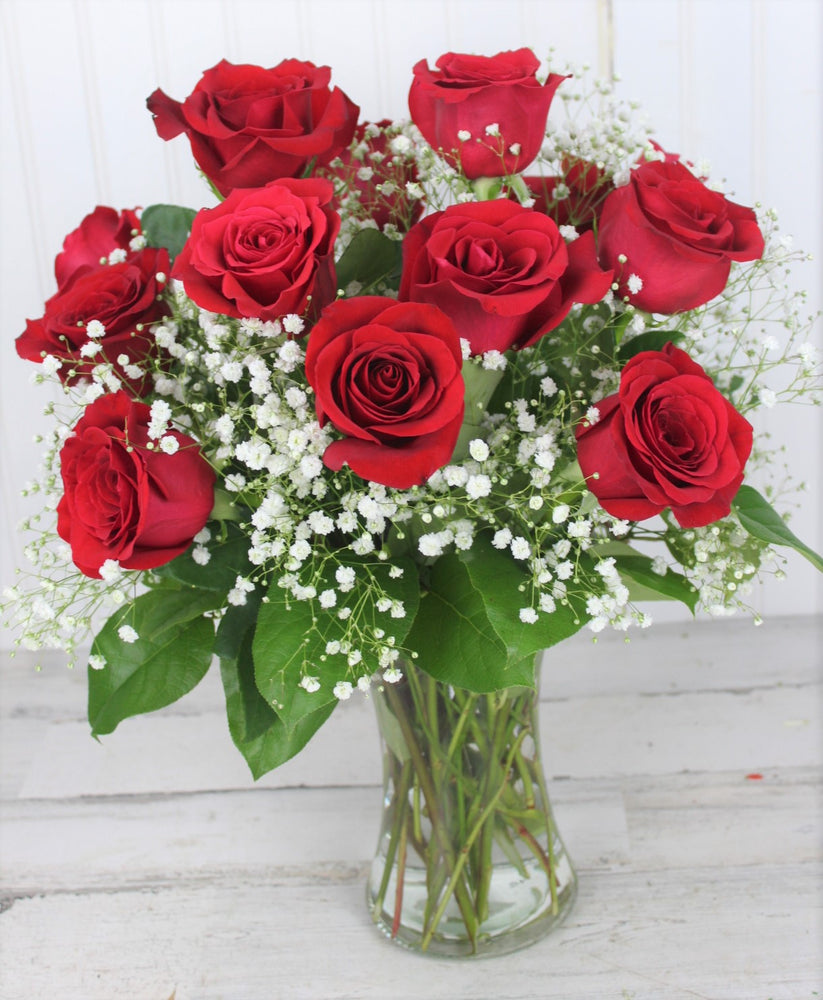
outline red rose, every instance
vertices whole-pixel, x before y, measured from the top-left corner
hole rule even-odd
[[[213,505],[214,473],[192,438],[172,429],[162,436],[175,440],[180,449],[170,455],[160,448],[147,449],[150,406],[131,400],[124,391],[102,396],[89,405],[60,452],[64,494],[57,507],[59,536],[70,545],[74,564],[87,576],[98,578],[104,561],[115,560],[125,569],[149,569],[165,564],[184,551],[207,521]]]
[[[311,296],[312,314],[317,314],[337,293],[332,249],[341,221],[330,205],[334,190],[328,181],[320,179],[284,179],[255,190],[236,189],[217,207],[201,210],[193,220],[191,234],[175,261],[173,276],[183,281],[186,293],[200,308],[238,318],[249,317],[272,320],[291,313],[302,314]]]
[[[317,415],[322,426],[328,421],[346,437],[327,446],[323,462],[336,472],[346,463],[359,477],[401,490],[423,483],[451,458],[463,420],[464,392],[461,351],[458,336],[448,317],[435,308],[370,295],[330,304],[310,333],[305,360],[306,377],[315,391]]]
[[[413,66],[414,78],[409,95],[409,106],[412,119],[430,145],[470,178],[500,176],[520,172],[535,159],[544,139],[550,104],[559,85],[566,77],[552,73],[542,86],[535,76],[541,64],[530,49],[524,48],[489,57],[448,53],[436,61],[437,72],[430,70],[425,59]],[[460,132],[471,134],[469,139],[459,137]],[[497,127],[497,134],[490,134],[492,125]]]
[[[277,178],[300,176],[312,163],[325,164],[350,143],[360,110],[341,90],[329,87],[331,69],[291,58],[270,69],[249,65],[234,65],[224,60],[205,72],[192,93],[180,104],[158,89],[147,100],[159,136],[166,141],[186,132],[197,164],[225,197],[234,188],[258,188]]]
[[[764,242],[753,211],[730,201],[707,187],[680,162],[669,160],[645,163],[633,170],[629,184],[612,192],[603,204],[598,231],[599,258],[604,265],[613,268],[620,281],[620,293],[638,308],[651,312],[670,314],[697,308],[722,292],[727,282],[732,261],[747,261],[761,258]],[[643,282],[640,290],[632,293],[627,282],[634,274]]]
[[[381,231],[389,223],[402,232],[406,232],[419,218],[423,210],[423,200],[408,197],[406,185],[417,180],[417,170],[413,158],[404,156],[402,152],[392,153],[390,144],[393,139],[408,143],[402,133],[387,131],[393,125],[390,120],[384,119],[376,123],[364,123],[358,126],[355,132],[356,145],[341,152],[340,158],[342,165],[333,172],[343,180],[349,192],[355,190],[358,204],[356,208],[346,206],[359,217],[373,220]]]
[[[106,258],[117,249],[129,252],[131,240],[142,232],[140,222],[134,210],[124,210],[119,213],[114,209],[106,206],[97,206],[64,241],[62,251],[55,260],[55,274],[59,288],[63,288],[75,274],[82,270],[94,269],[100,266],[102,258]]]
[[[669,506],[682,527],[700,527],[726,516],[743,478],[743,470],[752,446],[752,427],[715,387],[705,371],[681,350],[669,344],[661,351],[642,352],[630,360],[622,371],[619,392],[597,403],[600,416],[596,423],[580,425],[577,432],[578,459],[588,486],[605,510],[617,517],[636,521],[654,516]]]
[[[566,158],[563,162],[563,175],[556,177],[527,176],[523,178],[535,202],[534,209],[548,215],[556,221],[558,226],[571,225],[581,232],[592,228],[604,199],[614,189],[610,177],[594,163],[580,159]],[[568,187],[568,194],[558,199],[553,192],[561,185]]]
[[[462,338],[469,340],[472,354],[527,347],[563,321],[575,302],[598,302],[610,288],[611,273],[599,270],[591,232],[566,245],[555,222],[544,215],[506,200],[458,204],[421,220],[408,234],[403,246],[403,268],[399,294],[400,300],[423,301],[437,306],[449,315]]]
[[[105,361],[110,362],[121,379],[137,395],[144,395],[150,384],[148,373],[138,377],[126,373],[125,365],[140,365],[156,352],[156,346],[148,326],[169,314],[168,305],[161,298],[166,279],[158,280],[158,273],[167,276],[170,264],[168,250],[147,248],[131,255],[121,264],[99,265],[94,269],[80,268],[68,284],[46,302],[44,315],[39,320],[27,320],[26,331],[16,339],[17,352],[21,358],[41,363],[44,355],[50,354],[65,362],[58,375],[65,384],[73,384],[82,378],[89,378],[96,366]],[[81,355],[81,348],[91,340],[85,327],[93,320],[99,321],[106,331],[98,340],[101,350],[91,355]]]

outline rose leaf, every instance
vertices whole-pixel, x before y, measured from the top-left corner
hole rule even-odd
[[[127,612],[120,610],[108,620],[94,640],[92,654],[105,660],[103,669],[89,668],[88,718],[95,736],[112,732],[124,718],[156,710],[174,702],[196,686],[208,670],[212,657],[215,633],[213,621],[204,617],[204,613],[215,608],[221,601],[213,592],[184,588],[159,587],[138,597]],[[120,638],[119,629],[128,625],[138,634],[135,642],[127,642]]]
[[[660,330],[654,329],[622,341],[618,350],[618,358],[623,364],[641,352],[648,351],[661,351],[668,342],[675,343],[683,340],[684,336],[682,332],[670,330]]]
[[[172,263],[183,247],[191,230],[192,221],[197,213],[195,210],[176,205],[157,204],[149,206],[143,210],[140,221],[143,233],[149,246],[157,248],[164,247],[168,250]]]
[[[762,495],[751,486],[742,485],[732,503],[741,525],[749,534],[763,541],[792,548],[811,562],[819,571],[823,571],[823,557],[807,546],[791,531],[780,516]]]
[[[243,635],[233,657],[221,657],[220,668],[225,695],[230,734],[235,745],[244,757],[255,780],[286,761],[299,752],[333,712],[337,701],[328,702],[304,717],[290,730],[261,696],[255,682],[252,643],[254,631],[254,616],[240,614],[247,626],[244,630],[239,620],[233,623],[232,630],[242,631]],[[221,628],[233,612],[242,612],[244,608],[231,608],[221,624]]]
[[[557,601],[555,609],[551,613],[539,612],[535,622],[523,622],[520,618],[520,610],[531,605],[531,576],[522,571],[506,552],[494,548],[486,536],[478,536],[470,549],[459,554],[475,587],[483,596],[487,616],[495,632],[506,645],[510,664],[518,662],[558,643],[576,633],[589,619],[583,603],[570,598],[568,605]]]
[[[327,643],[345,640],[348,623],[334,615],[320,614],[314,600],[298,600],[274,581],[260,608],[252,647],[255,681],[259,692],[290,731],[324,705],[337,700],[334,690],[336,683],[345,679],[350,672],[345,654],[327,654]],[[371,601],[375,607],[374,616],[387,633],[393,635],[397,646],[403,643],[416,613],[419,590],[416,569],[409,560],[395,559],[393,565],[403,568],[403,575],[396,579],[390,576],[390,564],[363,560],[357,571],[358,581],[363,581],[364,587],[351,596],[359,601]],[[405,618],[395,618],[377,611],[376,605],[382,595],[405,606]],[[318,592],[336,589],[335,566],[330,560],[315,587]],[[305,675],[315,678],[319,686],[316,691],[308,692],[299,684]],[[364,663],[359,672],[371,672],[375,666]]]
[[[398,285],[402,263],[402,244],[373,229],[364,229],[355,235],[336,265],[337,285],[344,290],[353,282],[357,282],[361,287],[358,295],[375,290],[380,283],[384,283],[396,289]]]

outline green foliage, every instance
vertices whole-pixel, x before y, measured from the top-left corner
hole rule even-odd
[[[402,244],[373,229],[364,229],[356,234],[336,265],[337,283],[339,288],[346,289],[351,282],[356,281],[361,287],[359,294],[374,293],[382,283],[395,290],[399,285],[399,281],[402,264]]]
[[[210,553],[209,561],[204,565],[197,564],[193,558],[193,546],[175,559],[154,571],[155,576],[177,581],[189,586],[226,593],[234,586],[237,576],[248,576],[252,566],[248,559],[248,539],[238,527],[227,523],[224,527],[225,537],[211,538],[204,546]]]
[[[802,555],[820,571],[823,571],[823,558],[813,550],[804,544],[788,527],[780,516],[762,495],[751,486],[743,485],[739,490],[733,501],[732,505],[741,525],[749,534],[768,543],[790,547]]]
[[[224,689],[230,734],[235,745],[245,758],[255,780],[286,761],[299,752],[333,712],[337,701],[331,701],[302,717],[290,730],[264,699],[256,685],[252,648],[259,601],[241,607],[229,609],[221,623],[216,651],[220,654],[221,677]]]
[[[618,360],[624,363],[640,353],[646,351],[661,351],[668,342],[676,344],[684,339],[685,335],[681,332],[670,330],[659,330],[655,329],[640,334],[622,342],[617,353]]]
[[[314,601],[297,600],[274,582],[261,606],[252,648],[256,683],[260,692],[290,731],[324,705],[336,702],[334,687],[345,673],[345,654],[330,655],[326,653],[327,642],[344,641],[347,635],[347,622],[334,614],[319,612]],[[416,612],[419,598],[419,586],[416,566],[409,560],[395,560],[394,564],[403,567],[403,577],[392,579],[388,564],[362,559],[352,556],[346,560],[349,565],[357,565],[358,579],[370,581],[357,594],[361,617],[367,617],[363,605],[371,605],[373,622],[394,636],[397,646],[403,643]],[[406,614],[404,618],[395,619],[377,611],[376,602],[382,595],[405,604]],[[324,569],[317,590],[334,587],[335,562],[331,559]],[[305,675],[317,678],[319,689],[309,693],[299,685]],[[375,663],[364,664],[364,672],[370,674],[374,669]]]
[[[541,614],[534,624],[521,622],[519,610],[529,605],[531,580],[506,553],[496,550],[484,536],[476,538],[470,551],[450,553],[439,558],[432,568],[429,585],[409,637],[409,644],[420,654],[415,664],[439,680],[477,692],[489,692],[509,686],[534,686],[534,657],[537,652],[553,645],[577,632],[588,618],[582,608],[558,604],[553,614]]]
[[[124,718],[159,709],[174,702],[196,686],[209,669],[214,641],[214,622],[203,615],[223,603],[221,598],[210,591],[166,585],[138,597],[126,612],[120,611],[111,617],[98,634],[92,646],[92,655],[104,657],[107,666],[99,670],[89,667],[88,716],[94,735],[111,733]],[[139,638],[131,644],[120,640],[118,629],[127,624],[137,632]]]
[[[652,569],[653,559],[639,553],[624,543],[612,543],[599,549],[597,554],[613,556],[621,577],[629,588],[630,596],[633,601],[664,600],[676,600],[684,603],[694,615],[698,598],[696,590],[684,576],[669,567],[663,576]]]
[[[158,204],[146,207],[141,214],[141,226],[148,245],[152,247],[163,247],[168,248],[172,264],[182,249],[191,230],[192,221],[197,213],[196,210],[174,205]]]

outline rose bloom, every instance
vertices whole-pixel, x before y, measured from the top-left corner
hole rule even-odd
[[[158,89],[147,100],[159,136],[166,141],[186,132],[194,158],[203,172],[224,197],[233,189],[261,187],[276,178],[300,176],[311,163],[326,164],[350,143],[360,111],[339,88],[329,88],[331,69],[289,58],[271,69],[250,65],[235,65],[224,60],[205,72],[191,94],[181,104]]]
[[[384,119],[375,123],[361,123],[355,131],[355,145],[340,153],[341,166],[334,168],[334,173],[346,184],[347,188],[357,192],[359,208],[356,212],[358,217],[371,219],[381,231],[389,224],[405,233],[419,218],[423,210],[423,200],[409,197],[405,185],[415,182],[418,176],[414,160],[391,152],[390,143],[395,136],[385,130],[393,124],[390,120]]]
[[[587,232],[567,246],[553,219],[504,199],[455,205],[423,219],[410,231],[403,244],[403,265],[399,299],[432,303],[448,313],[462,338],[469,340],[472,354],[527,347],[564,320],[575,302],[596,303],[610,289],[611,272],[599,269],[592,234]]]
[[[170,266],[168,250],[148,248],[129,255],[124,263],[98,265],[95,269],[80,267],[68,283],[46,302],[44,315],[37,320],[28,320],[25,331],[15,340],[19,357],[39,363],[47,353],[65,362],[58,375],[65,384],[73,384],[83,378],[90,378],[94,369],[105,361],[110,362],[121,379],[136,396],[144,395],[151,383],[148,373],[136,378],[126,373],[119,359],[124,355],[128,364],[140,365],[158,352],[148,326],[169,314],[169,307],[161,297]],[[81,355],[81,348],[90,341],[85,327],[94,319],[103,325],[106,333],[98,339],[100,350],[87,358]]]
[[[331,443],[323,455],[324,464],[336,472],[346,463],[359,477],[401,490],[423,483],[451,458],[463,420],[464,402],[461,349],[457,333],[449,318],[437,308],[372,295],[334,302],[325,310],[309,336],[305,361],[306,376],[316,395],[316,410],[321,426],[329,422],[345,436]]]
[[[311,298],[312,316],[337,295],[333,248],[341,221],[330,205],[334,188],[326,179],[285,179],[254,190],[235,189],[218,207],[201,210],[193,220],[191,234],[175,261],[173,276],[183,282],[186,293],[200,308],[238,318],[249,317],[272,320],[291,313],[302,314]]]
[[[535,201],[534,209],[550,216],[560,226],[572,225],[580,232],[592,229],[603,201],[614,188],[609,176],[595,163],[576,158],[565,158],[562,164],[564,174],[555,177],[527,176],[522,177]],[[561,198],[555,198],[553,191],[560,185],[568,187],[568,196]]]
[[[163,436],[173,438],[180,448],[171,455],[158,448],[147,449],[150,406],[131,400],[124,391],[103,395],[88,406],[59,454],[64,493],[57,507],[57,532],[70,545],[74,564],[87,576],[100,579],[100,568],[106,560],[116,560],[125,569],[150,569],[169,562],[189,547],[194,536],[204,527],[213,506],[214,473],[193,439],[173,429]]]
[[[641,352],[629,361],[622,371],[619,392],[595,404],[601,415],[595,424],[580,424],[577,433],[578,459],[589,488],[604,509],[615,517],[635,521],[649,518],[669,507],[682,527],[701,527],[729,515],[731,502],[743,480],[743,470],[752,448],[753,428],[717,389],[703,369],[681,350],[669,344],[661,351]]]
[[[123,210],[119,213],[111,207],[97,206],[92,213],[86,215],[78,227],[65,238],[62,251],[55,260],[55,274],[58,285],[62,289],[79,271],[94,269],[100,266],[102,260],[118,249],[131,253],[130,244],[133,238],[141,233],[141,226],[135,210]]]
[[[730,201],[707,187],[680,162],[669,159],[644,163],[632,171],[629,184],[612,192],[605,201],[600,216],[598,234],[598,250],[601,263],[613,269],[620,282],[620,293],[639,309],[664,314],[671,314],[696,308],[722,292],[727,283],[732,261],[749,261],[762,257],[764,242],[753,211]],[[642,280],[642,288],[634,293],[629,290],[628,279],[635,274]]]
[[[413,67],[414,78],[409,95],[409,108],[412,119],[430,145],[469,178],[492,177],[520,172],[534,160],[542,145],[551,101],[564,76],[551,74],[543,85],[535,75],[541,64],[530,49],[523,48],[487,57],[447,52],[436,61],[436,71],[430,70],[425,59]],[[471,134],[469,139],[459,137],[461,132]]]

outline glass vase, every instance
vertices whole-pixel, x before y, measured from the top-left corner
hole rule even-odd
[[[402,681],[373,690],[384,761],[384,806],[378,844],[368,883],[367,898],[374,921],[394,942],[436,956],[500,955],[525,947],[545,935],[566,916],[576,896],[576,876],[556,827],[546,789],[538,730],[538,691],[528,688],[514,688],[482,695],[442,683],[407,663]]]

